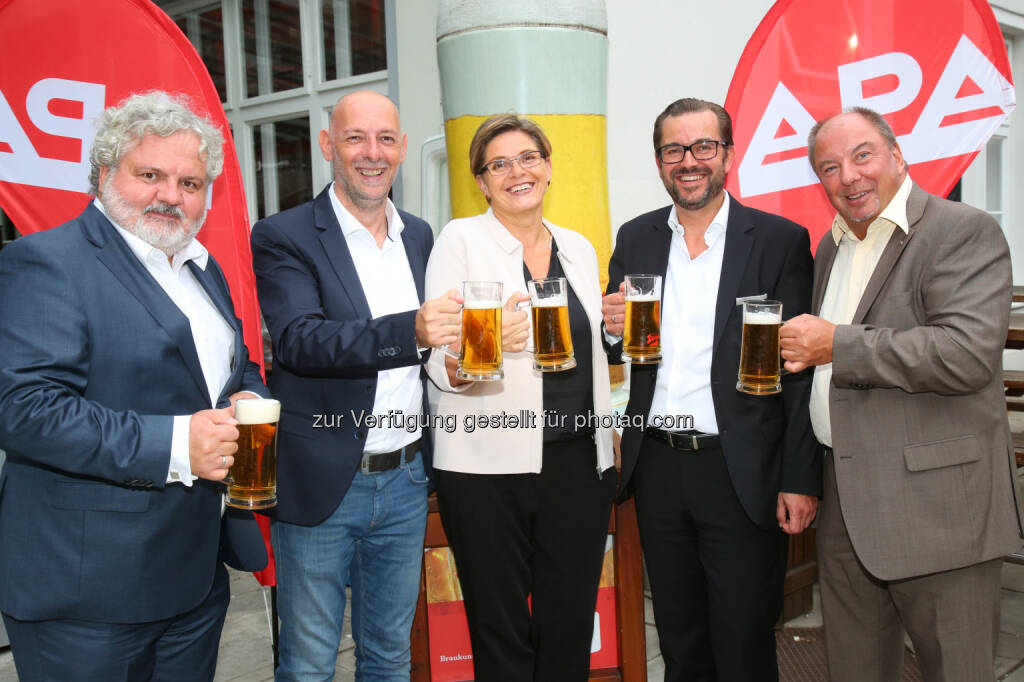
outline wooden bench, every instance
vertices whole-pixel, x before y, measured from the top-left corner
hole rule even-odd
[[[1024,396],[1024,370],[1003,370],[1003,381],[1006,395],[1015,397]]]
[[[1016,461],[1017,467],[1024,467],[1024,433],[1012,432],[1012,439]]]

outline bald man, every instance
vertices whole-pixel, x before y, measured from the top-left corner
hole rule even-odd
[[[260,303],[274,345],[273,392],[282,402],[279,443],[278,502],[271,534],[276,558],[281,632],[277,680],[331,679],[335,669],[346,600],[346,581],[351,583],[357,680],[408,680],[410,672],[410,630],[417,599],[425,529],[430,451],[429,430],[422,428],[427,411],[421,350],[457,341],[459,304],[447,296],[424,302],[424,269],[434,240],[428,223],[395,207],[387,197],[408,145],[394,103],[376,92],[356,92],[339,99],[332,112],[329,130],[321,131],[319,141],[323,157],[332,164],[334,182],[312,201],[257,222],[252,232],[252,249]]]

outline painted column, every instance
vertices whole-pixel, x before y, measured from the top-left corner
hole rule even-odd
[[[469,146],[476,128],[491,114],[512,112],[528,116],[542,127],[552,142],[553,179],[546,195],[544,216],[557,224],[577,231],[588,237],[597,252],[602,282],[606,282],[611,246],[606,154],[607,24],[604,0],[523,0],[511,4],[500,0],[440,0],[437,27],[438,53],[453,216],[464,217],[483,213],[488,207],[469,169]]]

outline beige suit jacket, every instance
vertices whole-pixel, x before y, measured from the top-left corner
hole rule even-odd
[[[915,184],[908,200],[909,236],[896,229],[869,282],[851,324],[836,327],[829,401],[839,502],[857,556],[871,574],[887,581],[966,566],[1010,553],[1021,545],[1021,507],[1001,375],[1001,355],[1007,332],[1012,283],[1008,245],[996,220],[977,209],[928,194]],[[819,312],[837,248],[830,232],[825,234],[817,252],[812,310]]]

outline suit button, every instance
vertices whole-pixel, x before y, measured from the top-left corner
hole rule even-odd
[[[365,388],[366,393],[369,394],[373,392],[374,388],[372,385],[367,385]]]
[[[354,437],[355,439],[360,441],[364,440],[365,436],[365,434],[359,431],[355,432]]]

